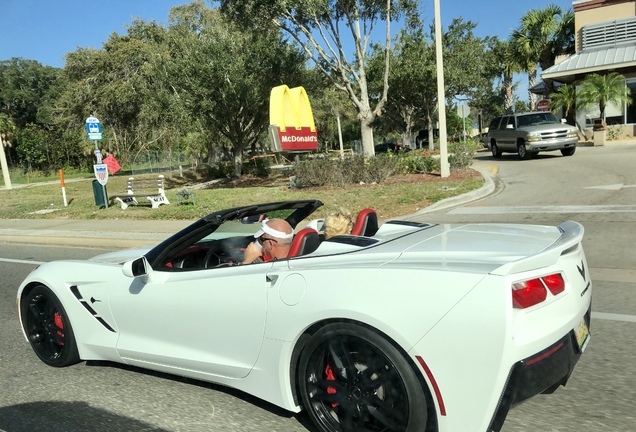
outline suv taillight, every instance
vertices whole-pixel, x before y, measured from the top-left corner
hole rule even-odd
[[[527,308],[543,302],[547,297],[547,292],[546,287],[554,296],[564,291],[565,287],[564,279],[560,273],[549,275],[538,278],[517,282],[512,285],[512,290],[513,306],[516,308]]]

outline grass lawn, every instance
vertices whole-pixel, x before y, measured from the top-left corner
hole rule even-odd
[[[415,212],[443,199],[462,194],[480,188],[485,183],[479,173],[471,169],[463,171],[453,171],[449,178],[442,178],[437,175],[416,174],[395,176],[381,184],[352,185],[342,188],[327,187],[296,189],[289,188],[289,179],[282,175],[263,178],[245,176],[238,180],[226,180],[198,189],[193,189],[196,204],[177,205],[176,192],[208,182],[213,179],[202,178],[191,172],[180,178],[177,172],[166,175],[166,194],[171,204],[152,209],[146,199],[139,199],[140,206],[132,206],[123,211],[117,203],[112,202],[108,209],[100,209],[95,204],[92,182],[93,177],[67,179],[65,186],[68,204],[65,208],[59,181],[32,183],[26,186],[16,185],[10,190],[0,189],[0,219],[53,218],[86,219],[129,219],[194,220],[215,211],[238,206],[267,202],[303,199],[320,199],[325,205],[315,213],[315,217],[324,217],[328,213],[341,207],[346,208],[355,213],[366,207],[374,208],[382,220]],[[124,193],[128,176],[115,175],[108,178],[107,191],[110,196]],[[142,177],[154,177],[151,173]]]

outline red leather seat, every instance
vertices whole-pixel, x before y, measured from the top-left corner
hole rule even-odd
[[[304,228],[295,234],[287,257],[290,258],[308,254],[316,250],[320,244],[320,238],[318,232],[311,228]]]
[[[353,226],[351,234],[352,235],[373,236],[378,230],[378,219],[375,210],[367,208],[360,211]]]

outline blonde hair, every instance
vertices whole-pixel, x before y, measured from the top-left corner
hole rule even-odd
[[[330,213],[325,219],[325,240],[338,235],[349,234],[353,227],[353,218],[351,212],[345,209],[340,209],[339,211]]]

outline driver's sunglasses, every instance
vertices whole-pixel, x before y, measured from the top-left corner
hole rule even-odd
[[[278,243],[278,241],[272,238],[266,238],[262,236],[260,237],[258,237],[257,240],[261,245],[266,241],[271,241],[275,243]]]

